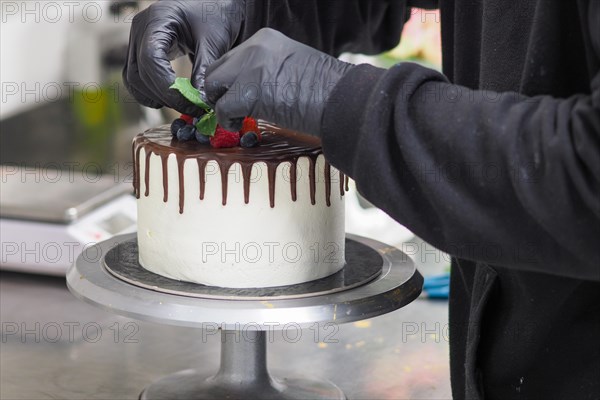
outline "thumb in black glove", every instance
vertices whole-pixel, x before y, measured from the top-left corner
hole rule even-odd
[[[245,0],[230,0],[210,1],[158,1],[139,13],[134,17],[131,29],[127,63],[124,68],[123,77],[125,85],[135,99],[143,105],[154,108],[167,106],[189,115],[200,116],[204,111],[188,102],[178,91],[168,89],[176,79],[170,61],[178,57],[188,54],[193,61],[192,83],[194,87],[203,90],[206,67],[231,49],[239,35],[245,12]]]
[[[336,84],[353,65],[341,61],[317,50],[295,41],[272,29],[263,28],[244,43],[229,52],[208,67],[206,75],[206,97],[214,107],[220,125],[229,130],[239,130],[243,117],[250,116],[268,121],[283,127],[315,135],[320,135],[323,112],[331,91]]]

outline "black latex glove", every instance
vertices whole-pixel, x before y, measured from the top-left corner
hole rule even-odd
[[[181,56],[188,54],[193,62],[192,85],[203,91],[205,68],[231,49],[237,39],[244,17],[245,9],[244,0],[194,1],[183,1],[165,0],[154,3],[134,17],[131,29],[127,63],[124,68],[123,75],[125,85],[138,102],[148,107],[157,108],[167,106],[186,114],[197,116],[203,114],[202,110],[193,105],[176,91],[169,89],[176,77],[171,65],[170,61]]]
[[[334,86],[353,65],[341,61],[317,50],[295,41],[272,29],[265,28],[209,66],[206,73],[206,98],[214,106],[220,125],[229,130],[238,130],[241,125],[241,119],[246,116],[267,120],[280,126],[316,135],[320,135],[322,115],[329,95]]]

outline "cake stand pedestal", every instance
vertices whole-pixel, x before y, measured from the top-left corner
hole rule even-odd
[[[256,301],[256,289],[223,290],[221,294],[214,288],[207,287],[208,299],[199,291],[185,295],[187,284],[182,282],[181,290],[177,290],[177,282],[169,280],[168,293],[162,286],[136,285],[136,266],[126,265],[124,271],[133,270],[127,281],[114,275],[114,270],[137,259],[136,247],[123,245],[135,242],[135,233],[116,237],[86,249],[67,273],[67,285],[73,294],[83,300],[111,312],[141,320],[205,329],[221,328],[221,366],[215,376],[207,377],[192,370],[181,371],[152,383],[140,395],[140,399],[212,399],[217,398],[240,399],[346,399],[344,393],[331,382],[309,378],[275,378],[270,375],[266,363],[267,331],[309,327],[315,324],[346,323],[370,318],[399,309],[417,298],[421,291],[423,279],[408,256],[393,247],[368,239],[351,235],[347,235],[347,281],[351,281],[350,275],[360,270],[360,265],[350,259],[359,259],[369,263],[377,262],[382,268],[372,279],[345,287],[343,276],[324,283],[326,290],[318,284],[314,286],[315,296],[305,292],[312,289],[310,285],[299,290],[293,286],[267,291]],[[115,248],[123,249],[118,256],[108,257]]]

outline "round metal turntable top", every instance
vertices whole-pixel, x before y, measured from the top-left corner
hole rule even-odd
[[[112,312],[137,319],[182,326],[195,327],[233,329],[251,325],[253,329],[274,330],[295,327],[308,327],[316,323],[345,323],[369,318],[384,314],[400,308],[413,301],[421,292],[423,279],[408,256],[397,249],[376,241],[348,234],[347,239],[362,245],[364,252],[375,251],[381,256],[381,272],[377,277],[363,285],[332,293],[292,299],[239,300],[198,298],[160,292],[128,283],[114,276],[104,268],[104,256],[117,245],[135,240],[135,233],[115,237],[86,249],[67,272],[67,284],[72,293],[83,300]],[[360,249],[361,245],[348,248]]]
[[[135,238],[128,241],[121,242],[108,251],[104,257],[103,267],[116,277],[124,281],[140,287],[160,292],[198,298],[225,300],[271,300],[294,299],[334,293],[343,291],[360,286],[376,278],[382,271],[383,259],[379,253],[366,245],[350,239],[346,239],[345,253],[346,263],[344,267],[336,273],[327,277],[303,283],[285,286],[256,288],[227,288],[187,282],[167,278],[149,271],[142,267],[139,262],[137,241]]]

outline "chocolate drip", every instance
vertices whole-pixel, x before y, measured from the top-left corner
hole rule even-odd
[[[230,168],[233,163],[229,161],[230,162],[223,162],[219,163],[222,185],[222,204],[224,207],[227,203],[228,189],[228,177]]]
[[[326,162],[324,167],[325,191],[326,203],[328,207],[331,206],[331,168],[330,164]]]
[[[345,176],[345,190],[348,191],[349,191],[349,177],[347,176]]]
[[[152,152],[146,152],[145,157],[145,197],[149,196],[149,178],[150,174],[149,171],[150,163],[150,159]]]
[[[134,153],[134,164],[133,162],[134,168],[134,191],[137,199],[138,198],[139,199],[141,194],[140,191],[140,169],[139,162],[140,156],[141,146],[136,148],[135,146],[133,147]]]
[[[310,194],[311,204],[314,205],[316,204],[316,172],[315,174],[316,166],[316,159],[310,158],[309,161],[309,176]]]
[[[160,154],[162,168],[163,188],[163,202],[167,203],[168,199],[168,158],[169,154],[167,153],[165,154]],[[181,198],[181,193],[180,196]]]
[[[149,195],[150,158],[153,153],[161,158],[163,178],[163,201],[168,202],[168,156],[174,154],[177,162],[179,185],[179,211],[183,214],[185,193],[184,166],[186,160],[196,159],[199,173],[200,200],[204,200],[206,187],[206,168],[209,161],[215,161],[220,168],[222,188],[222,204],[227,205],[228,185],[228,173],[233,164],[240,164],[244,188],[244,200],[247,205],[250,200],[251,175],[254,164],[261,162],[267,164],[270,206],[275,207],[276,168],[283,163],[290,162],[290,187],[292,200],[297,202],[297,165],[299,158],[306,157],[309,163],[309,184],[311,204],[316,204],[316,162],[322,151],[318,138],[282,129],[262,123],[260,127],[264,137],[260,146],[250,149],[244,149],[240,147],[224,149],[214,149],[209,146],[202,145],[195,141],[181,142],[171,136],[168,126],[150,130],[137,136],[133,143],[134,172],[133,182],[136,198],[141,196],[140,150],[145,149],[145,196]],[[331,205],[331,165],[325,163],[325,188],[327,205]],[[343,197],[343,176],[340,172],[340,190]]]
[[[183,214],[184,204],[185,193],[184,180],[184,166],[185,158],[179,154],[176,156],[178,167],[179,192],[179,210],[180,214]]]
[[[275,207],[275,193],[276,173],[278,164],[276,163],[267,163],[268,178],[269,186],[269,191],[270,207],[273,208]]]
[[[297,168],[298,158],[295,159],[291,161],[290,170],[290,175],[291,195],[292,201],[296,202],[297,200]]]
[[[345,176],[340,170],[339,175],[339,183],[340,195],[343,196],[345,195],[344,184],[344,176]]]
[[[133,171],[133,184],[134,194],[138,199],[139,197],[137,191],[137,189],[139,186],[136,179],[137,178],[136,169],[137,171],[136,164],[137,166],[136,150],[137,150],[135,146],[132,146],[132,151]]]
[[[244,200],[245,204],[249,204],[250,186],[251,180],[251,176],[253,165],[252,163],[245,163],[241,165],[244,189]]]
[[[204,200],[206,183],[206,176],[205,178],[206,167],[208,162],[207,160],[197,159],[198,168],[199,172],[199,178],[200,194],[199,196],[200,200]]]

